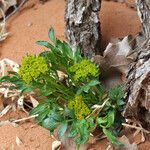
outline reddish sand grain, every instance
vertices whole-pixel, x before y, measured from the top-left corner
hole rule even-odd
[[[29,0],[22,9],[11,18],[7,22],[10,35],[4,42],[0,43],[0,58],[9,58],[14,60],[20,63],[23,56],[28,53],[39,53],[43,48],[35,44],[36,41],[41,40],[48,40],[47,32],[52,25],[55,30],[57,38],[64,39],[64,14],[65,0],[51,0],[44,4],[43,5],[39,3],[39,0]],[[51,146],[52,140],[49,135],[49,132],[41,127],[32,122],[23,122],[17,128],[10,125],[0,126],[0,149],[5,149],[9,150],[13,149],[18,150],[51,150]],[[139,32],[140,28],[139,20],[135,11],[127,7],[123,4],[113,2],[109,2],[103,1],[101,10],[100,14],[102,31],[103,39],[103,47],[105,47],[111,38],[116,37],[122,37],[131,34],[135,35]],[[18,112],[12,112],[1,118],[0,121],[11,119],[18,119],[26,116],[25,114],[17,111]],[[107,144],[106,140],[99,142],[92,148],[95,150],[104,150]],[[24,145],[17,146],[15,140],[17,135],[22,141]],[[149,150],[150,144],[148,141],[145,145],[141,145],[141,150]]]

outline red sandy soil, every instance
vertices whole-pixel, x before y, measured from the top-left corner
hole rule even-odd
[[[25,4],[21,11],[16,14],[8,20],[8,30],[10,33],[10,35],[4,42],[0,43],[1,45],[0,57],[3,58],[7,57],[16,61],[19,62],[24,55],[28,53],[39,53],[43,48],[39,46],[34,43],[39,40],[48,40],[47,33],[51,25],[55,28],[56,36],[61,39],[64,39],[64,14],[65,0],[50,0],[43,5],[39,3],[39,0],[31,0]],[[113,2],[109,2],[103,1],[102,3],[100,15],[103,39],[103,44],[105,47],[112,37],[123,37],[130,34],[134,35],[138,33],[140,29],[139,20],[136,12],[128,7],[124,4]]]
[[[9,124],[8,125],[4,125],[0,127],[0,150],[51,150],[52,140],[52,138],[50,138],[50,135],[48,131],[34,123],[33,122],[32,120],[29,120],[25,122],[24,121],[19,123],[19,126],[15,127]],[[9,120],[14,119],[15,120],[26,117],[28,116],[24,113],[20,111],[15,111],[17,112],[11,112],[0,118],[0,121]],[[18,145],[17,145],[16,141],[16,137],[17,137],[21,140],[22,144]]]
[[[4,42],[0,43],[0,58],[9,58],[16,61],[20,63],[21,59],[25,54],[30,53],[39,53],[42,49],[41,47],[36,45],[35,42],[39,40],[48,40],[47,33],[51,25],[55,28],[56,36],[61,39],[65,39],[64,36],[64,14],[65,0],[51,0],[44,4],[40,4],[38,0],[29,0],[21,10],[8,20],[8,30],[10,33],[10,35]],[[32,122],[25,122],[20,124],[17,128],[10,125],[5,125],[0,127],[0,149],[13,150],[51,150],[51,146],[52,140],[49,135],[49,132],[41,127]],[[102,31],[103,39],[103,46],[105,47],[111,38],[118,37],[123,37],[129,34],[136,35],[140,30],[140,24],[137,15],[135,11],[129,8],[124,4],[103,1],[100,15]],[[22,113],[18,112],[10,113],[0,119],[0,121],[10,119],[16,119],[21,118],[27,116]],[[94,144],[93,150],[103,150],[107,147],[106,140]],[[143,145],[141,145],[139,149],[144,150],[150,150],[150,143],[148,142]],[[23,143],[23,145],[17,146],[15,140],[17,135]],[[130,134],[132,141],[133,142],[132,134]]]

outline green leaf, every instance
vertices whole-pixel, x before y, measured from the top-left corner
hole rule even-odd
[[[68,124],[65,120],[64,122],[62,122],[59,129],[57,133],[58,138],[61,139],[67,130]]]
[[[74,128],[73,128],[69,131],[68,136],[68,138],[72,138],[76,136],[78,134],[78,130]]]
[[[53,27],[51,27],[48,33],[48,35],[50,39],[53,43],[56,43],[56,40]]]
[[[51,60],[50,61],[51,51],[45,51],[41,53],[38,55],[44,57],[44,58],[48,65],[49,63]]]
[[[90,130],[94,128],[95,128],[96,125],[93,118],[88,118],[87,121],[88,125],[89,123],[89,128]]]
[[[89,91],[91,87],[98,85],[100,82],[97,80],[91,80],[89,83],[83,86],[81,86],[77,92],[77,95],[79,95],[83,92],[89,93],[87,92]]]
[[[79,132],[80,136],[76,139],[76,144],[78,145],[85,144],[89,139],[90,133],[88,129],[88,127],[85,123],[85,125],[81,126],[79,130]]]
[[[122,106],[126,103],[122,100],[124,99],[118,99],[117,102],[117,103],[118,106]]]
[[[107,128],[111,127],[114,123],[115,115],[115,110],[113,109],[111,110],[109,110],[107,115],[104,117],[99,117],[97,120],[98,124],[103,128]]]
[[[75,127],[77,128],[79,136],[80,137],[76,138],[76,144],[79,145],[84,144],[88,141],[90,134],[89,126],[88,121],[87,119],[83,119],[85,120],[77,121]]]
[[[104,127],[108,128],[110,127],[114,124],[115,114],[115,110],[113,109],[114,110],[110,110],[107,115],[107,125]]]
[[[124,145],[117,140],[115,136],[111,135],[113,134],[108,130],[109,129],[103,128],[103,132],[107,137],[110,142],[118,147],[123,147]]]
[[[103,128],[104,127],[106,126],[107,120],[107,116],[103,117],[101,117],[97,118],[97,122],[99,126]]]
[[[40,104],[36,107],[34,108],[30,111],[30,115],[34,115],[39,114],[45,111],[47,106],[46,107],[46,103],[42,103]]]
[[[108,95],[110,99],[117,101],[118,100],[122,99],[124,95],[123,88],[123,86],[118,86],[110,90]]]
[[[46,110],[44,111],[38,115],[39,116],[35,119],[39,122],[42,122],[47,116],[49,112],[49,110]]]
[[[61,122],[62,121],[62,117],[63,117],[60,112],[61,111],[58,111],[54,109],[50,110],[48,115],[50,118],[54,118],[56,121]],[[54,105],[55,109],[56,108],[59,107]]]
[[[89,135],[88,134],[84,134],[86,135],[83,135],[79,137],[75,140],[77,145],[85,144],[88,140],[89,139]]]
[[[73,118],[74,116],[74,115],[73,111],[69,109],[66,107],[65,106],[64,111],[65,115],[68,117]]]
[[[47,48],[51,48],[50,49],[54,48],[53,45],[52,46],[49,42],[45,41],[37,41],[36,43],[39,45],[43,46]]]
[[[47,118],[42,122],[42,126],[47,129],[51,131],[49,132],[52,132],[56,129],[59,124],[54,118]]]
[[[77,63],[81,61],[83,59],[80,52],[80,48],[78,47],[77,47],[75,52],[74,55],[74,62]]]
[[[48,96],[54,93],[56,90],[51,88],[46,85],[48,84],[45,84],[41,89],[39,93],[40,93],[40,95],[44,96]]]
[[[65,52],[66,50],[66,54],[72,59],[73,59],[73,51],[68,43],[64,42],[63,43],[63,48]]]

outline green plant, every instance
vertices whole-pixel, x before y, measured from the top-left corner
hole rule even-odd
[[[124,104],[123,99],[123,90],[122,86],[116,87],[109,91],[108,91],[100,84],[99,79],[100,72],[99,70],[99,66],[95,65],[92,61],[86,58],[81,57],[79,48],[78,47],[74,53],[70,46],[66,42],[62,42],[55,37],[53,28],[51,28],[48,34],[50,39],[51,39],[51,43],[46,41],[38,41],[37,44],[44,46],[49,49],[43,52],[38,55],[28,55],[24,57],[18,73],[14,72],[9,72],[9,75],[1,78],[0,82],[10,82],[14,85],[10,88],[18,89],[22,91],[21,94],[24,94],[33,91],[44,101],[30,112],[31,115],[35,115],[38,114],[37,118],[36,118],[40,125],[48,129],[52,134],[57,127],[58,129],[57,135],[60,140],[66,132],[67,136],[74,138],[76,143],[78,147],[82,144],[86,143],[90,136],[90,132],[91,134],[98,125],[100,128],[110,141],[117,146],[124,146],[119,142],[118,142],[115,136],[117,136],[117,129],[121,127],[122,119],[121,113]],[[63,78],[59,73],[61,70]]]

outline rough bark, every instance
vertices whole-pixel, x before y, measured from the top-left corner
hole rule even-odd
[[[81,54],[86,57],[92,58],[92,56],[96,54],[100,54],[101,49],[100,45],[101,41],[101,33],[100,26],[99,15],[101,0],[67,0],[66,5],[65,18],[66,26],[66,30],[65,32],[66,38],[74,50],[75,50],[76,47],[79,46],[81,50]]]
[[[148,38],[150,37],[150,0],[138,0],[136,1],[137,5],[137,10],[141,23],[142,27],[142,31],[145,37]]]
[[[146,129],[150,130],[150,47],[147,47],[147,48],[140,51],[136,60],[136,61],[132,64],[127,77],[128,81],[126,91],[127,91],[126,96],[127,104],[124,112],[124,116],[127,118],[134,119],[134,121],[137,121],[141,123]]]
[[[127,78],[128,79],[126,91],[126,96],[125,98],[127,103],[124,112],[124,116],[140,123],[145,129],[150,130],[150,6],[150,1],[148,0],[137,0],[137,9],[141,22],[143,35],[145,39],[145,44],[146,45],[142,46],[142,42],[139,46],[139,51],[136,60],[131,66],[128,73]]]

